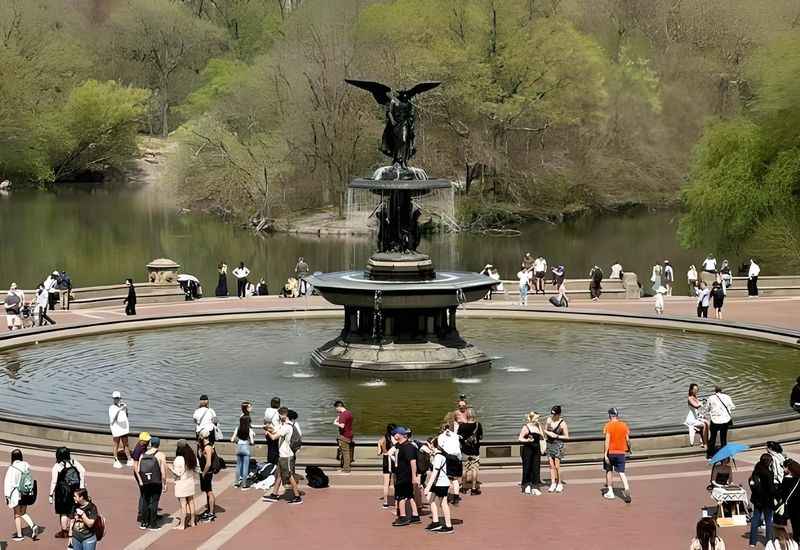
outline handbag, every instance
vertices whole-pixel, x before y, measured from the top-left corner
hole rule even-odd
[[[785,507],[797,488],[800,483],[799,479],[795,484],[795,485],[790,492],[787,497],[775,510],[775,514],[779,516],[785,516]]]

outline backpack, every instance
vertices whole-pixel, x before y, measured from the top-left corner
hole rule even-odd
[[[80,473],[71,461],[70,463],[65,463],[65,467],[59,473],[57,482],[65,494],[71,494],[76,489],[80,487],[81,482]]]
[[[34,481],[32,476],[30,470],[21,470],[15,467],[21,474],[20,479],[17,486],[17,489],[21,496],[25,495],[29,495],[33,494],[34,490]]]
[[[302,446],[302,436],[300,432],[293,427],[293,428],[289,443],[289,446],[293,453],[296,454]]]
[[[140,457],[139,464],[139,475],[142,485],[161,485],[162,481],[161,468],[158,460],[154,454],[145,454]]]
[[[227,464],[216,452],[216,450],[213,450],[212,455],[210,471],[214,474],[218,474],[221,470],[227,468]]]
[[[329,479],[328,477],[319,466],[309,465],[305,469],[308,486],[314,488],[325,488],[329,487]]]
[[[106,529],[106,525],[103,517],[98,514],[93,525],[92,530],[95,535],[98,542],[102,540],[104,536]]]

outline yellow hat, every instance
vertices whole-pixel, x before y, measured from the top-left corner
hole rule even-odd
[[[150,433],[148,432],[141,432],[139,436],[139,440],[145,442],[146,442],[150,441],[151,437]]]

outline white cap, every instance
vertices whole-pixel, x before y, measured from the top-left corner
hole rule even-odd
[[[118,391],[113,391],[112,396],[112,398],[116,399],[117,398],[121,398],[121,393]]]

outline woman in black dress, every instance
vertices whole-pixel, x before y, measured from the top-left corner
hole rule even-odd
[[[131,278],[126,279],[126,283],[128,286],[128,294],[126,298],[123,303],[126,305],[125,311],[126,315],[136,315],[136,308],[137,298],[133,281]]]
[[[223,297],[228,296],[227,277],[227,265],[223,262],[218,263],[218,275],[219,273],[217,288],[216,286],[215,295],[218,297]]]

